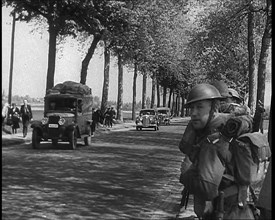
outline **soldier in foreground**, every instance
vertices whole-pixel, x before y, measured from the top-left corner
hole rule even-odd
[[[199,84],[192,89],[188,96],[186,106],[190,108],[191,118],[179,145],[180,149],[185,155],[181,171],[180,181],[185,187],[184,191],[194,195],[194,211],[199,218],[208,219],[255,219],[253,210],[247,202],[249,186],[253,178],[251,175],[254,172],[250,169],[257,167],[257,164],[253,162],[252,157],[243,159],[243,156],[251,155],[250,147],[236,137],[242,137],[246,140],[251,139],[251,136],[244,136],[252,131],[252,117],[248,115],[235,116],[234,114],[219,113],[219,104],[222,97],[217,88],[209,84]],[[256,137],[252,136],[252,140],[261,140],[256,144],[266,147],[262,136]],[[183,197],[188,196],[184,193]]]

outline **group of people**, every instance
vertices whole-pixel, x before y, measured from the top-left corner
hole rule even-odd
[[[92,111],[92,123],[91,128],[92,136],[94,136],[94,131],[95,133],[96,128],[98,128],[99,124],[102,124],[104,126],[108,127],[112,127],[113,125],[113,121],[115,118],[116,112],[114,108],[115,107],[109,106],[104,113],[103,115],[101,111],[102,110],[93,108]]]
[[[27,100],[24,100],[23,103],[19,109],[16,104],[17,103],[12,103],[10,107],[9,103],[5,103],[2,107],[2,130],[4,129],[5,125],[11,126],[12,130],[12,134],[16,134],[18,129],[20,128],[20,120],[22,120],[23,130],[23,137],[26,137],[28,131],[29,123],[32,119],[32,111],[31,107],[28,103]]]
[[[238,137],[242,135],[259,145],[264,145],[262,137],[259,132],[256,134],[252,133],[253,118],[248,107],[244,104],[242,99],[236,90],[228,88],[226,84],[222,81],[215,81],[211,83],[205,83],[199,84],[193,87],[188,95],[185,107],[190,109],[190,113],[191,119],[185,130],[182,138],[179,144],[179,149],[184,155],[181,167],[180,181],[183,185],[182,198],[181,205],[186,205],[190,193],[194,199],[194,211],[199,219],[256,219],[254,210],[249,202],[249,195],[251,175],[249,164],[250,161],[252,165],[252,158],[248,161],[242,160],[242,154],[252,154],[248,145],[239,147]],[[267,198],[265,209],[271,210],[271,198]],[[269,185],[270,190],[266,190],[271,193],[271,185]],[[267,212],[262,211],[261,215]],[[253,204],[256,206],[260,204]],[[266,216],[262,219],[268,218]]]
[[[103,124],[104,125],[107,127],[111,127],[113,126],[113,122],[115,118],[116,114],[115,109],[114,111],[114,107],[110,106],[112,107],[108,107],[106,111],[105,111],[103,115],[104,119]]]

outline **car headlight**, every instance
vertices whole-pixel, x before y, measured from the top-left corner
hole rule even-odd
[[[60,118],[58,122],[59,125],[63,125],[66,121],[64,118]]]
[[[49,118],[45,117],[44,118],[43,117],[41,121],[43,125],[47,124],[48,123],[48,119]]]

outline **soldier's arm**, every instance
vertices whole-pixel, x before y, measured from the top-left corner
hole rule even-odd
[[[191,194],[197,195],[206,201],[209,200],[209,201],[218,196],[218,188],[222,178],[225,168],[222,163],[219,156],[217,151],[214,145],[209,144],[202,147],[198,159],[197,165],[192,165],[186,172],[181,175],[181,182]]]
[[[194,145],[196,137],[196,134],[194,129],[193,128],[192,124],[189,122],[187,126],[180,142],[178,148],[179,146],[180,151],[185,154],[190,155],[191,149],[192,149],[192,145]]]

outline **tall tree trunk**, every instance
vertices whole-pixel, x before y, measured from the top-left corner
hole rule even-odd
[[[47,91],[47,90],[52,88],[54,85],[54,75],[55,71],[56,53],[56,46],[57,32],[53,25],[49,21],[49,44],[48,61],[47,79],[46,86],[46,93]]]
[[[122,107],[123,103],[123,69],[122,58],[120,53],[118,53],[118,90],[117,107],[117,120],[123,121]]]
[[[253,7],[251,0],[249,0],[249,4],[248,21],[248,45],[249,65],[249,90],[248,105],[251,110],[252,115],[255,111],[256,100],[256,96],[257,80],[256,82],[257,75],[256,70],[257,72],[256,63],[255,44],[255,38],[254,34],[255,24],[255,20],[254,16]]]
[[[185,106],[184,108],[185,102],[185,95],[183,94],[181,94],[181,100],[182,98],[181,107],[181,115],[179,116],[184,117],[185,117]]]
[[[179,114],[178,110],[179,102],[179,97],[177,91],[175,95],[176,96],[175,109],[175,113],[177,117]]]
[[[85,84],[86,84],[87,72],[88,66],[93,55],[97,45],[100,40],[102,35],[100,34],[96,35],[94,35],[94,38],[90,47],[88,50],[88,51],[85,57],[82,62],[82,65],[80,79],[80,83]]]
[[[157,91],[157,107],[160,107],[160,87],[158,81],[157,81],[156,85],[157,89],[156,87]]]
[[[173,106],[171,105],[172,103],[171,104],[172,100],[173,89],[170,88],[169,98],[168,107],[170,108]]]
[[[181,112],[180,107],[180,95],[178,91],[177,93],[177,116],[180,116],[180,110]]]
[[[136,107],[136,89],[137,73],[137,64],[135,61],[134,68],[133,84],[133,94],[132,109],[132,120],[135,121],[136,119],[136,109],[135,111]]]
[[[257,96],[257,100],[256,111],[254,117],[253,131],[258,132],[262,123],[262,111],[258,101],[261,101],[264,106],[265,85],[265,81],[267,69],[267,62],[271,46],[272,21],[272,2],[271,0],[267,0],[267,7],[266,16],[267,16],[266,20],[266,24],[264,34],[262,40],[261,52],[260,54],[258,70],[258,81]]]
[[[143,74],[143,83],[142,98],[142,108],[145,108],[146,104],[146,92],[147,88],[146,84],[147,80],[147,76],[145,72]]]
[[[151,102],[151,106],[149,107],[154,108],[155,102],[155,97],[156,83],[156,76],[154,71],[152,78],[152,87]]]
[[[101,112],[104,113],[106,111],[108,102],[108,98],[109,84],[109,78],[110,60],[110,53],[109,49],[106,45],[106,43],[105,42],[104,59],[104,78],[102,92]]]
[[[14,53],[14,44],[15,28],[16,20],[15,16],[15,12],[13,12],[12,15],[13,16],[12,29],[11,46],[11,50],[10,63],[10,67],[9,84],[9,89],[8,98],[8,102],[11,106],[12,100],[12,85],[13,73],[13,69]]]
[[[166,107],[166,100],[167,92],[167,88],[165,85],[163,88],[163,107]]]
[[[268,141],[271,149],[272,151],[272,96],[271,98],[270,109],[269,118],[268,133]]]
[[[171,110],[173,117],[175,114],[175,94],[173,89],[172,94],[172,110]]]

